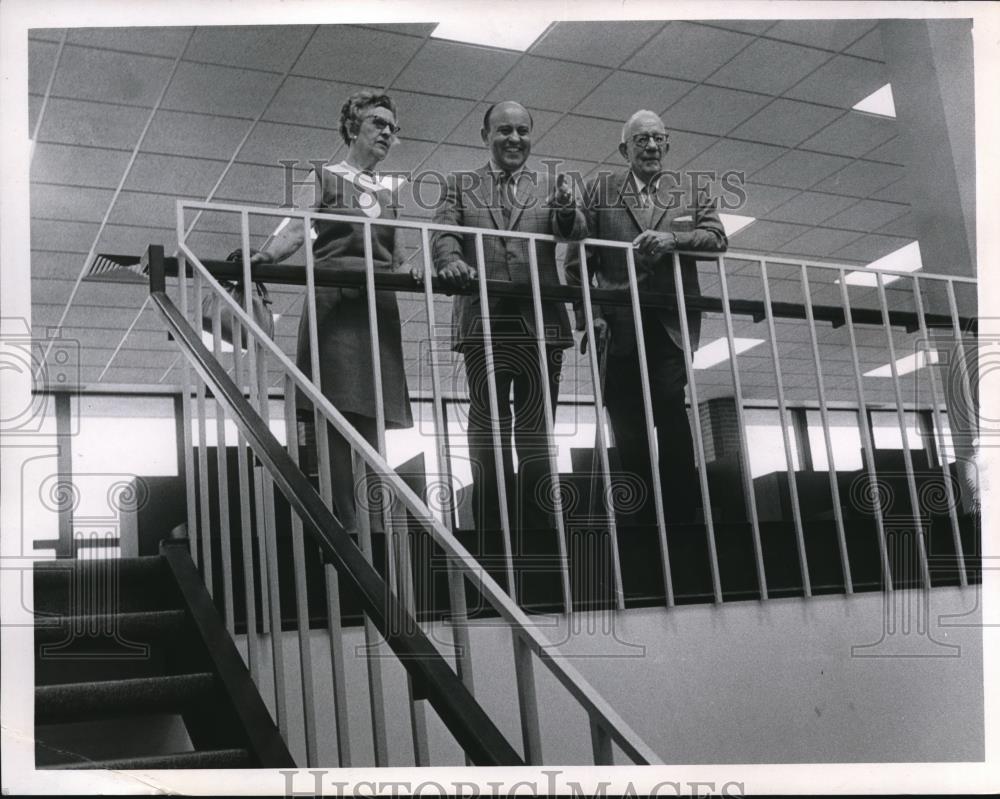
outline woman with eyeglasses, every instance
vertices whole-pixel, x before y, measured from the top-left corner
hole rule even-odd
[[[304,306],[298,330],[296,365],[321,386],[322,393],[376,449],[376,401],[367,296],[364,288],[316,287],[316,321],[318,332],[319,376],[311,376],[309,309]],[[397,218],[390,186],[374,171],[397,141],[396,103],[387,95],[366,90],[352,93],[341,109],[339,129],[347,151],[344,159],[313,172],[315,182],[299,187],[294,208],[301,210],[311,207],[320,212],[356,216],[362,219]],[[384,417],[387,430],[413,426],[403,359],[399,311],[394,291],[378,291],[376,297]],[[365,236],[362,224],[316,219],[311,230],[314,262],[318,268],[365,270]],[[358,523],[350,446],[345,438],[328,426],[333,497],[338,517],[348,533],[357,533]],[[375,272],[401,270],[404,260],[401,232],[390,226],[371,225],[371,249]],[[252,262],[279,262],[297,251],[305,241],[305,232],[299,220],[285,220],[262,250],[252,257]],[[302,465],[308,471],[316,470],[312,403],[299,391],[297,399],[300,444],[306,445]]]

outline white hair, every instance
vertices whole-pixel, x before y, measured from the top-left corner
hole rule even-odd
[[[640,109],[631,115],[626,121],[623,126],[621,134],[621,141],[623,144],[627,140],[626,132],[634,120],[641,115],[650,115],[658,119],[662,125],[662,120],[656,112],[646,109]]]

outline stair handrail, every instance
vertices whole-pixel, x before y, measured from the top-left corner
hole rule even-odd
[[[508,595],[417,495],[264,331],[228,293],[185,242],[180,241],[178,250],[194,267],[244,328],[274,357],[300,390],[349,443],[371,469],[391,486],[397,498],[442,550],[449,561],[460,568],[463,574],[511,627],[513,633],[548,669],[612,741],[636,764],[659,764],[661,759],[558,650],[557,646],[539,632],[528,616]],[[163,248],[152,244],[147,252],[151,296],[177,335],[188,358],[196,353],[204,363],[193,362],[204,380],[222,392],[221,380],[230,383],[233,391],[238,391],[221,366],[210,368],[216,361],[166,293]],[[344,537],[338,544],[377,575],[345,533],[301,472],[272,436],[269,457],[281,467],[271,477],[294,493],[303,491],[309,499],[308,513],[328,517]],[[335,552],[343,567],[344,552],[337,551],[333,538],[327,538],[323,526],[304,524],[321,545]],[[238,411],[248,417],[256,415],[241,393],[236,397],[224,392],[223,396],[236,417]],[[264,430],[252,431],[243,431],[250,441],[252,432],[260,447],[265,443]],[[406,612],[400,605],[398,612]]]

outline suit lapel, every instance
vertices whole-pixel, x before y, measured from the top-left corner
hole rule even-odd
[[[487,207],[495,227],[499,230],[504,229],[502,214],[500,208],[496,206],[496,200],[498,196],[498,188],[495,176],[489,167],[484,167],[477,171],[482,176],[481,187],[478,198],[481,205]]]
[[[632,177],[631,172],[627,172],[623,180],[619,189],[619,199],[629,212],[639,232],[644,230],[642,218],[642,210],[638,196],[638,189]]]
[[[516,203],[511,210],[509,229],[513,230],[515,229],[523,211],[531,201],[530,192],[531,182],[523,171],[518,174],[515,190]]]
[[[657,201],[654,205],[651,227],[650,229],[656,230],[669,210],[678,210],[674,207],[678,200],[673,193],[678,184],[671,175],[663,174],[660,179],[656,190]]]

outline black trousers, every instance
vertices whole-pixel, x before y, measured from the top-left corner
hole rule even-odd
[[[477,530],[501,528],[500,505],[488,381],[495,381],[498,400],[501,451],[509,517],[513,528],[521,530],[554,525],[553,481],[549,455],[551,444],[545,429],[543,379],[548,381],[554,419],[563,354],[560,348],[546,347],[546,365],[541,364],[536,340],[516,325],[507,325],[499,318],[493,324],[493,371],[488,370],[485,347],[476,343],[467,343],[463,348],[469,395],[468,439],[473,477],[473,514]],[[512,438],[518,461],[516,480],[511,447]]]
[[[667,523],[683,523],[693,521],[697,509],[701,507],[701,497],[695,462],[690,425],[685,404],[686,373],[683,354],[655,318],[646,318],[643,323],[652,408],[665,519]],[[651,466],[637,349],[625,355],[608,354],[604,397],[624,478],[630,485],[617,492],[617,513],[620,523],[651,523],[656,519]]]

